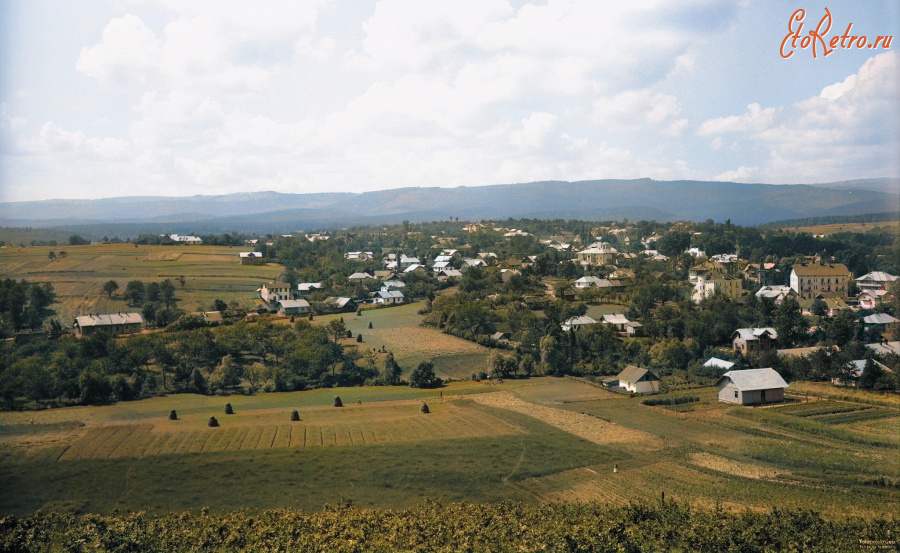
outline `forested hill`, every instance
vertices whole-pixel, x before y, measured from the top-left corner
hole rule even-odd
[[[532,183],[449,188],[405,188],[362,193],[287,194],[272,192],[245,193],[214,196],[172,197],[128,197],[93,200],[53,200],[29,202],[8,202],[3,204],[4,226],[50,226],[116,222],[121,223],[170,224],[172,232],[188,232],[194,229],[266,230],[272,232],[354,224],[438,220],[454,217],[464,220],[519,218],[559,218],[593,220],[642,219],[663,221],[715,219],[748,226],[778,220],[837,215],[851,215],[900,209],[900,179],[880,179],[818,185],[779,185],[697,181],[634,180],[550,181]]]

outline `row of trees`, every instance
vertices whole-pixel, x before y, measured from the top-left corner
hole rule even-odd
[[[30,283],[25,280],[16,281],[8,278],[0,282],[0,332],[5,336],[24,329],[35,330],[41,328],[45,320],[54,313],[50,308],[56,297],[52,283]]]

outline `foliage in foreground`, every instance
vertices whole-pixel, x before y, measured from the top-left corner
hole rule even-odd
[[[40,513],[24,518],[7,517],[0,520],[0,551],[342,551],[713,551],[865,551],[894,549],[900,525],[897,520],[850,518],[838,521],[827,521],[814,511],[773,509],[767,512],[729,512],[719,509],[702,509],[675,502],[641,503],[615,507],[600,503],[558,503],[537,507],[508,503],[482,505],[426,503],[404,510],[359,510],[347,504],[310,514],[294,510],[274,510],[253,514],[242,510],[213,516],[206,511],[154,518],[141,513],[111,516]]]

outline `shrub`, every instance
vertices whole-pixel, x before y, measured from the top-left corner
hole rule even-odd
[[[650,406],[665,405],[679,405],[694,402],[699,402],[700,398],[697,396],[679,396],[681,397],[661,398],[654,398],[643,400],[642,404]]]

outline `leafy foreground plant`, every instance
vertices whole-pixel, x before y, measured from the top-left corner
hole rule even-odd
[[[348,502],[316,513],[279,509],[254,513],[242,510],[212,516],[205,510],[156,518],[140,513],[110,516],[39,513],[21,519],[12,516],[0,519],[0,551],[331,551],[692,551],[703,552],[756,551],[799,551],[836,552],[897,550],[898,520],[850,518],[831,522],[813,511],[776,509],[766,512],[730,512],[719,509],[694,508],[679,502],[639,503],[616,507],[600,503],[557,503],[536,507],[510,503],[483,505],[456,504],[446,505],[426,500],[424,504],[403,510],[355,509]]]

